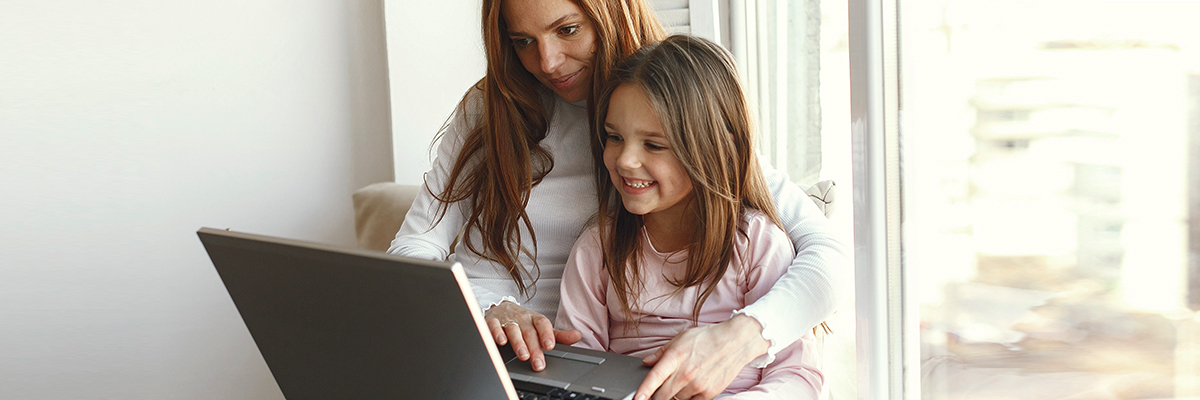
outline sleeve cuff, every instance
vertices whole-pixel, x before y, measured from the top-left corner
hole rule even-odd
[[[769,347],[766,354],[760,356],[751,361],[748,365],[755,368],[764,368],[775,360],[775,355],[784,347],[778,345],[778,341],[774,339],[776,337],[767,325],[762,323],[762,319],[747,309],[736,310],[731,314],[731,318],[739,314],[748,316],[758,321],[762,327],[762,337],[769,342]]]
[[[507,301],[519,306],[522,305],[512,296],[504,296],[499,299],[491,302],[485,307],[483,309],[484,313],[491,308],[496,306],[506,301]]]

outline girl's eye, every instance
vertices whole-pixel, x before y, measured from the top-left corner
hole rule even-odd
[[[512,38],[511,41],[513,47],[518,48],[523,48],[528,46],[532,44],[533,40],[529,38]]]
[[[572,26],[567,26],[560,29],[560,33],[567,36],[573,35],[577,33],[579,31],[580,27],[579,25],[570,25]]]
[[[666,148],[665,146],[661,146],[657,144],[648,142],[647,141],[645,145],[648,149],[657,151],[660,150],[665,150]]]
[[[609,142],[619,142],[623,140],[624,139],[619,136],[614,134],[610,133],[606,134],[606,141]]]

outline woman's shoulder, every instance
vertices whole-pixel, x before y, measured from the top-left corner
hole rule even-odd
[[[467,89],[456,108],[456,112],[467,117],[469,121],[476,119],[482,115],[485,107],[485,99],[483,87],[484,81],[480,80]]]
[[[483,78],[469,87],[458,104],[455,109],[455,113],[469,121],[478,121],[485,112],[487,105],[487,101],[484,90],[487,78]],[[548,114],[552,114],[554,110],[558,107],[561,100],[554,92],[540,86],[536,92],[542,107]]]

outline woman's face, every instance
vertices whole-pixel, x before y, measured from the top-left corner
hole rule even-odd
[[[590,93],[592,76],[592,58],[595,51],[596,32],[594,26],[577,5],[569,0],[505,0],[502,11],[508,28],[507,34],[517,55],[525,69],[535,76],[538,80],[568,102],[576,102],[586,99]]]

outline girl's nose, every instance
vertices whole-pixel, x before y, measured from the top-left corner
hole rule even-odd
[[[624,146],[617,159],[617,165],[623,169],[628,170],[633,170],[641,167],[641,155],[635,146]]]

